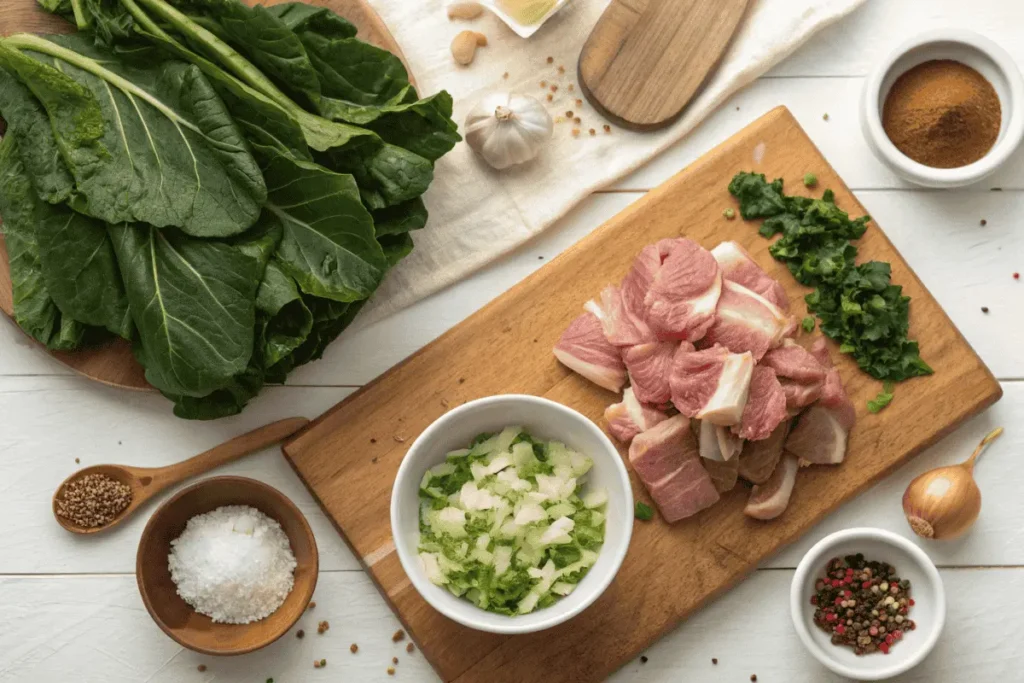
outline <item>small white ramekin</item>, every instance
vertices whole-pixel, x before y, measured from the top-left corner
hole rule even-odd
[[[861,107],[861,124],[864,135],[874,154],[897,174],[909,181],[926,187],[949,188],[970,185],[989,175],[1008,159],[1024,137],[1024,80],[1014,60],[1004,49],[985,37],[964,29],[948,28],[927,31],[905,42],[890,53],[868,76],[864,85]],[[999,98],[1002,111],[1002,123],[996,143],[982,159],[962,167],[947,169],[933,168],[912,160],[897,149],[883,130],[881,113],[887,96],[893,84],[903,73],[923,62],[940,59],[958,61],[976,70],[992,84]]]
[[[627,553],[634,521],[634,505],[630,479],[624,463],[616,448],[596,424],[578,412],[548,399],[526,395],[498,395],[472,401],[447,412],[418,436],[403,459],[393,487],[390,512],[392,533],[400,563],[415,588],[430,605],[446,616],[468,627],[493,633],[516,634],[535,632],[557,625],[577,615],[593,603],[613,581]],[[599,552],[597,561],[572,593],[549,606],[524,615],[510,616],[489,612],[433,583],[427,577],[418,558],[420,500],[419,486],[426,470],[444,461],[447,452],[464,447],[481,432],[495,432],[512,425],[522,426],[539,438],[560,441],[591,458],[593,466],[586,479],[587,488],[604,488],[608,494],[604,543]]]
[[[814,545],[800,562],[793,578],[790,597],[792,618],[797,634],[812,655],[835,673],[860,681],[884,680],[906,672],[921,662],[935,646],[943,629],[946,615],[946,601],[942,580],[934,564],[918,546],[902,536],[878,528],[853,528],[831,534]],[[918,627],[912,631],[904,631],[904,638],[893,646],[889,654],[876,653],[858,656],[850,648],[833,645],[830,636],[813,623],[814,607],[810,602],[818,579],[831,558],[863,553],[867,560],[889,563],[895,567],[900,577],[911,582],[911,596],[916,603],[908,615]]]

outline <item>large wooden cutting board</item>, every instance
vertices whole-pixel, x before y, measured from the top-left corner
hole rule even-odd
[[[71,352],[47,351],[56,359],[81,375],[108,385],[131,389],[147,390],[152,388],[145,379],[143,367],[134,359],[129,342],[118,339],[93,347]],[[73,32],[73,26],[61,18],[42,10],[36,0],[0,0],[0,37],[22,32],[45,34]],[[366,0],[305,0],[306,4],[329,8],[357,26],[359,38],[383,48],[405,60],[400,48],[381,18]],[[9,317],[13,317],[13,293],[7,253],[2,234],[0,234],[0,311]],[[262,4],[270,6],[294,0],[242,0],[250,5]],[[0,135],[5,125],[0,118]]]
[[[804,313],[801,297],[807,292],[767,253],[768,241],[758,236],[755,224],[723,218],[723,208],[735,205],[725,187],[736,171],[752,169],[788,179],[787,191],[806,193],[799,179],[815,171],[823,188],[834,188],[839,205],[857,216],[865,212],[788,111],[778,107],[694,163],[464,322],[340,404],[284,446],[284,454],[329,515],[442,678],[461,682],[598,681],[625,663],[700,606],[743,578],[760,562],[803,533],[846,500],[860,492],[1001,396],[1000,386],[876,224],[859,243],[861,258],[890,261],[895,279],[913,299],[911,330],[937,374],[900,384],[893,404],[878,415],[868,415],[864,404],[881,388],[832,348],[859,414],[844,465],[812,468],[801,472],[788,511],[772,523],[757,522],[741,514],[747,492],[741,485],[716,505],[693,518],[671,526],[659,521],[636,523],[629,553],[614,583],[594,605],[569,623],[533,635],[505,636],[475,632],[447,619],[426,604],[405,577],[393,548],[389,526],[389,498],[394,475],[412,439],[450,406],[499,392],[541,395],[573,407],[603,425],[602,410],[617,398],[564,369],[552,356],[551,348],[584,303],[608,283],[620,281],[641,247],[662,238],[684,235],[711,247],[724,240],[740,241],[787,288],[798,316]],[[756,627],[790,629],[788,614],[780,614],[777,622]],[[640,501],[650,499],[634,477],[634,491]]]

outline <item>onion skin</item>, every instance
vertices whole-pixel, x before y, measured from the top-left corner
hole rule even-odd
[[[970,472],[962,464],[934,469],[915,478],[908,487],[903,497],[903,508],[909,524],[915,533],[922,537],[938,540],[952,539],[961,535],[975,523],[981,508],[981,493]]]
[[[969,459],[962,464],[938,468],[921,474],[910,483],[903,496],[902,506],[911,529],[919,536],[930,539],[943,540],[956,538],[968,530],[976,521],[981,509],[981,493],[973,477],[973,470],[976,460],[986,446],[1002,434],[1003,428],[997,428],[988,434],[979,444]]]

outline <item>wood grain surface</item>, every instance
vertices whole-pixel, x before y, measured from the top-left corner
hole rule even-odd
[[[588,100],[600,111],[623,126],[638,129],[657,129],[668,125],[678,117],[718,64],[749,4],[749,0],[612,0],[585,43],[578,62],[580,85]]]
[[[754,224],[722,217],[723,208],[735,205],[725,187],[735,172],[750,169],[790,179],[789,192],[807,194],[797,179],[813,170],[822,188],[834,188],[839,205],[857,216],[865,211],[784,107],[768,113],[628,208],[492,303],[325,414],[283,447],[284,454],[332,520],[443,679],[458,681],[594,681],[603,679],[707,601],[731,587],[765,559],[809,529],[816,522],[1001,396],[999,384],[876,224],[859,243],[861,258],[891,261],[894,279],[913,298],[911,331],[937,374],[901,384],[891,406],[878,415],[868,415],[865,404],[881,387],[832,349],[859,414],[846,462],[838,468],[812,468],[800,474],[789,510],[775,522],[759,523],[741,514],[747,491],[740,486],[718,504],[691,519],[671,526],[659,521],[637,524],[628,556],[615,582],[593,606],[572,621],[542,633],[518,636],[492,635],[464,628],[430,608],[409,583],[394,552],[389,525],[389,497],[395,473],[413,439],[448,408],[474,398],[501,393],[539,394],[573,407],[603,425],[602,410],[616,398],[559,365],[550,353],[554,343],[582,306],[606,284],[621,279],[640,248],[661,238],[684,235],[711,247],[728,238],[740,242],[788,289],[797,315],[804,314],[800,300],[806,292],[767,252],[769,242],[758,236]],[[633,489],[639,500],[649,500],[636,478]]]
[[[85,377],[106,384],[129,389],[144,390],[152,389],[144,377],[144,370],[135,359],[128,341],[115,339],[101,345],[72,352],[48,351],[54,358]],[[329,8],[357,26],[359,38],[388,50],[405,61],[402,51],[383,21],[366,0],[306,0],[307,4]],[[34,0],[0,0],[0,37],[22,32],[39,33],[68,33],[73,31],[73,26],[61,18],[43,11]],[[13,318],[13,293],[7,253],[3,239],[0,234],[0,311]],[[270,6],[293,0],[270,0],[259,3],[254,0],[244,0],[249,5],[262,4]],[[4,122],[0,118],[0,133]]]

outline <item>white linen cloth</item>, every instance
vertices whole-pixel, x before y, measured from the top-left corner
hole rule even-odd
[[[556,123],[554,138],[533,162],[501,172],[492,170],[462,141],[437,164],[434,182],[424,198],[430,214],[426,229],[412,233],[416,249],[389,275],[354,325],[359,328],[388,316],[462,278],[516,248],[552,224],[593,191],[615,182],[682,138],[731,95],[781,61],[818,30],[856,9],[865,0],[754,0],[716,72],[678,121],[659,132],[635,133],[613,126],[611,134],[603,132],[604,121],[581,95],[576,76],[577,60],[585,41],[607,4],[607,0],[572,0],[529,40],[521,39],[490,13],[472,22],[448,21],[443,0],[370,0],[400,44],[422,95],[446,89],[455,99],[454,118],[461,128],[467,113],[480,98],[490,92],[511,90],[540,98],[554,117],[573,111],[582,124]],[[468,28],[486,34],[490,44],[478,49],[474,63],[464,68],[453,63],[449,43],[457,33]],[[559,86],[549,104],[540,81]],[[581,128],[579,139],[572,136],[573,127]]]

